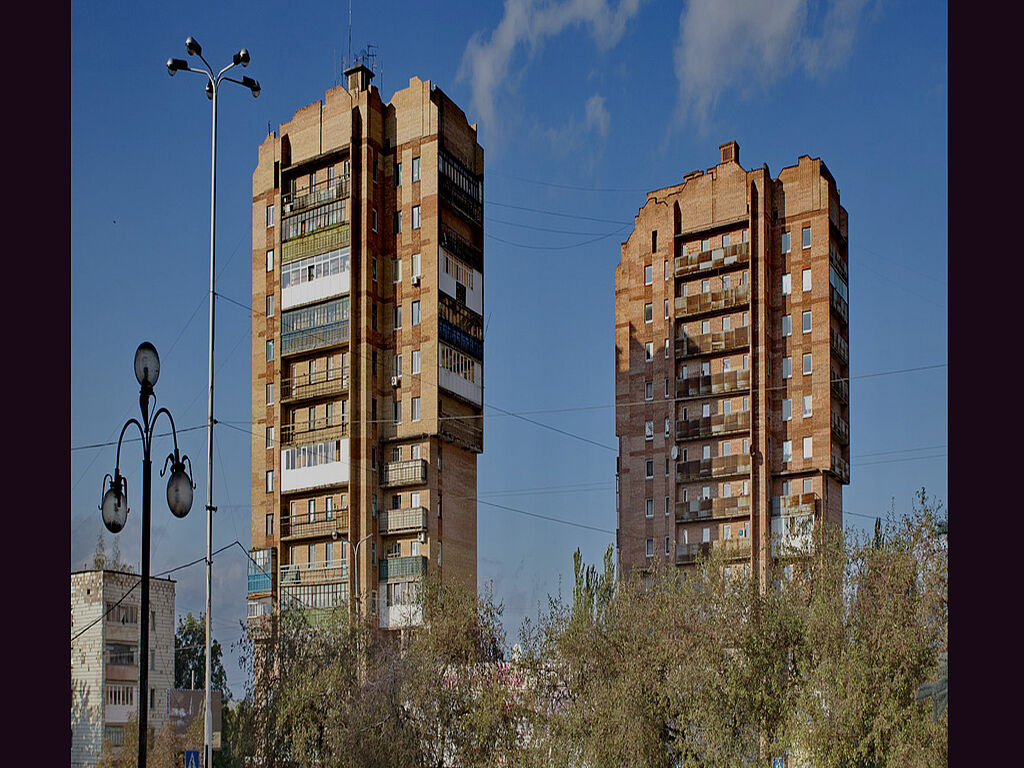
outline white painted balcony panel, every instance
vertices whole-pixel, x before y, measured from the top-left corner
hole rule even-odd
[[[439,367],[438,378],[438,384],[445,389],[477,405],[482,405],[482,365],[474,361],[476,381],[470,381],[460,375]]]
[[[329,276],[287,287],[282,290],[282,311],[306,304],[346,294],[350,292],[351,274],[348,270]]]
[[[472,288],[466,285],[466,295],[465,302],[467,307],[479,314],[483,315],[483,278],[481,273],[474,269],[468,269],[472,274]],[[444,249],[439,260],[439,288],[450,297],[457,299],[456,279],[445,270],[444,263]]]
[[[340,458],[336,461],[294,469],[282,469],[281,490],[285,492],[345,483],[349,482],[349,438],[340,439]],[[282,450],[282,467],[285,466],[284,455]]]
[[[379,628],[384,629],[397,629],[422,625],[422,607],[416,604],[385,606],[382,601],[379,612]]]

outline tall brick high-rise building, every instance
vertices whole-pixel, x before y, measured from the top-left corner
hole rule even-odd
[[[253,408],[252,544],[254,560],[248,584],[249,619],[260,619],[278,601],[283,607],[332,608],[358,599],[358,609],[382,630],[418,624],[412,587],[426,572],[476,591],[476,457],[482,452],[483,316],[483,151],[462,110],[433,84],[414,78],[386,104],[371,82],[374,73],[361,64],[346,71],[347,85],[327,91],[326,98],[301,109],[262,143],[253,180]],[[347,541],[360,544],[356,561]]]
[[[622,251],[616,277],[616,431],[618,438],[618,557],[623,572],[648,568],[658,559],[682,566],[692,564],[701,551],[720,547],[729,559],[766,579],[770,562],[805,543],[816,521],[842,522],[842,487],[849,482],[849,394],[847,217],[834,179],[822,161],[804,156],[773,178],[766,166],[746,171],[739,163],[739,146],[733,141],[720,146],[720,162],[712,168],[687,174],[679,184],[649,193]]]

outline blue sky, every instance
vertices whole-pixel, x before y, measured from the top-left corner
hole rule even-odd
[[[914,490],[923,486],[944,501],[947,494],[947,368],[888,374],[947,362],[947,14],[945,3],[690,0],[681,4],[598,0],[435,4],[353,0],[353,49],[378,45],[380,70],[375,82],[386,100],[413,75],[436,82],[478,123],[485,152],[487,353],[485,449],[479,464],[479,584],[493,583],[511,640],[548,594],[570,587],[573,549],[595,562],[614,538],[614,272],[622,242],[647,191],[678,182],[686,172],[716,164],[720,142],[736,139],[745,168],[767,165],[774,176],[804,153],[826,161],[850,216],[851,428],[852,481],[843,495],[848,525],[867,530],[875,515],[908,510]],[[263,136],[337,83],[348,50],[347,5],[308,1],[290,18],[279,4],[261,2],[148,4],[108,2],[72,6],[71,567],[89,560],[102,526],[97,508],[103,475],[114,467],[114,447],[82,448],[116,439],[123,421],[139,410],[131,360],[138,342],[149,338],[161,353],[162,373],[156,392],[182,430],[203,425],[206,413],[210,110],[200,77],[166,75],[165,59],[185,56],[183,41],[194,34],[210,62],[222,67],[238,47],[247,47],[264,92],[255,102],[244,89],[225,85],[220,103],[218,171],[218,291],[228,299],[250,303],[251,175]],[[241,428],[218,427],[215,452],[215,548],[250,539],[250,321],[247,309],[219,300],[216,335],[216,416]],[[163,500],[163,480],[154,476],[153,571],[158,572],[204,556],[205,431],[193,428],[178,437],[196,471],[196,503],[186,520],[172,519]],[[215,558],[214,634],[228,647],[245,612],[245,557],[234,546]],[[176,572],[178,613],[200,612],[204,605],[203,568],[195,566]],[[137,443],[125,447],[121,463],[138,510],[142,452]],[[118,545],[124,558],[139,561],[140,514],[132,515]],[[232,692],[241,695],[243,678],[232,653],[226,664]],[[567,520],[609,532],[541,520],[507,508]],[[495,409],[518,413],[577,437],[546,429]],[[153,454],[170,452],[170,438],[160,438]]]

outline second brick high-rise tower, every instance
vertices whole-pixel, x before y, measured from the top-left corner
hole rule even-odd
[[[847,217],[834,179],[822,161],[804,156],[773,179],[766,166],[746,171],[739,163],[739,146],[731,141],[720,147],[720,162],[709,170],[689,172],[680,184],[649,193],[623,249],[616,275],[616,430],[619,440],[618,479],[618,548],[622,572],[649,569],[657,559],[685,567],[703,552],[718,547],[739,567],[751,569],[763,579],[776,557],[806,547],[809,531],[818,521],[842,522],[842,486],[849,482],[849,393]]]
[[[322,609],[348,604],[351,595],[359,600],[361,613],[383,630],[418,624],[413,587],[426,573],[476,589],[476,457],[482,450],[483,332],[483,151],[463,112],[436,85],[414,78],[385,105],[364,65],[347,70],[347,86],[328,90],[325,100],[304,107],[262,143],[253,180],[253,408],[252,547],[257,566],[249,568],[249,618],[258,620],[274,606]],[[355,561],[347,543],[364,540]]]

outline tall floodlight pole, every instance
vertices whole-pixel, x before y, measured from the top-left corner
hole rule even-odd
[[[208,69],[191,68],[186,60],[169,58],[166,64],[169,75],[174,76],[177,71],[187,71],[202,74],[207,77],[206,93],[212,104],[211,188],[210,215],[210,271],[207,450],[207,491],[206,594],[205,639],[206,650],[205,661],[205,717],[204,768],[212,768],[212,695],[211,690],[212,600],[212,542],[213,512],[217,509],[213,504],[213,443],[214,411],[214,337],[215,315],[215,242],[216,198],[217,108],[219,86],[222,81],[234,82],[248,88],[254,97],[258,97],[261,90],[259,82],[246,76],[238,80],[225,76],[226,72],[237,65],[248,66],[250,59],[248,51],[244,48],[233,55],[233,62],[214,75],[213,69],[202,55],[202,46],[190,35],[185,44],[187,54],[198,56]]]

